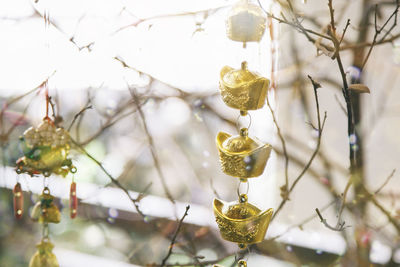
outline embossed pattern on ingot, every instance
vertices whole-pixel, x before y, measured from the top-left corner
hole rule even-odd
[[[218,148],[222,171],[226,174],[234,177],[243,178],[259,177],[263,172],[270,155],[271,147],[269,144],[264,144],[257,140],[254,140],[246,136],[232,136],[221,131],[217,136],[216,142]]]
[[[243,61],[241,69],[237,69],[227,66],[223,67],[220,73],[220,80],[219,87],[222,98],[225,104],[233,108],[246,111],[259,109],[264,106],[266,95],[269,85],[269,80],[261,76],[254,72],[248,70],[247,66],[247,62]]]
[[[272,209],[262,212],[255,206],[249,203],[226,203],[218,199],[214,199],[214,212],[216,219],[222,238],[228,241],[239,243],[249,244],[261,242],[263,240],[269,224],[273,211]]]

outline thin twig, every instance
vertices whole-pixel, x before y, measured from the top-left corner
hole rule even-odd
[[[83,113],[89,109],[92,109],[92,105],[88,105],[86,106],[79,111],[74,117],[71,123],[67,129],[69,131],[70,131],[73,125],[77,119],[78,118],[82,115],[83,115]]]
[[[152,135],[151,135],[147,125],[147,121],[144,113],[141,107],[138,96],[137,96],[135,91],[133,88],[129,88],[130,90],[131,95],[135,104],[143,125],[144,130],[149,142],[150,150],[154,163],[156,169],[158,173],[158,175],[160,179],[165,193],[168,199],[173,203],[175,203],[175,201],[171,194],[166,182],[165,178],[161,169],[161,165],[158,158],[157,154],[155,150],[155,146],[154,141]]]
[[[394,11],[380,28],[378,27],[377,22],[377,13],[378,5],[376,5],[375,10],[375,18],[374,20],[375,32],[372,43],[362,64],[360,69],[363,70],[368,60],[375,45],[377,41],[377,38],[388,24],[391,19],[394,18],[394,22],[389,30],[388,30],[380,41],[381,42],[386,38],[395,27],[397,24],[397,18],[399,7],[399,0],[396,0],[396,7]]]
[[[190,210],[190,206],[189,204],[186,208],[185,212],[179,221],[178,224],[177,228],[171,240],[171,242],[169,246],[169,249],[167,254],[163,259],[161,263],[161,267],[164,267],[167,261],[171,255],[174,246],[178,235],[183,224],[183,222],[185,218],[188,214],[189,208]]]
[[[379,193],[388,183],[393,177],[396,171],[396,169],[393,169],[391,173],[386,179],[384,183],[374,192],[375,195],[379,194]]]
[[[283,154],[285,162],[285,184],[281,189],[281,195],[283,199],[288,199],[289,185],[288,169],[289,167],[289,157],[287,151],[286,143],[281,131],[281,130],[277,121],[275,113],[269,101],[269,97],[267,95],[266,102],[272,116],[275,127],[276,127],[278,136],[281,142]]]
[[[313,214],[299,223],[291,226],[286,229],[285,232],[282,233],[267,240],[270,241],[275,240],[283,236],[288,233],[291,229],[295,228],[299,228],[302,230],[304,225],[308,223],[318,216],[316,215],[318,214]],[[321,208],[321,211],[323,211],[327,209],[331,206],[337,201],[335,200],[332,201]]]
[[[317,113],[318,127],[318,134],[317,145],[314,151],[309,160],[301,172],[294,181],[292,185],[290,187],[288,192],[288,196],[292,192],[297,184],[307,171],[310,167],[314,159],[318,153],[320,147],[322,134],[325,124],[327,116],[326,111],[323,119],[321,123],[320,113],[319,102],[318,96],[317,89],[321,87],[321,85],[313,80],[310,75],[308,76],[313,86],[316,104]],[[274,219],[283,207],[284,206],[288,199],[283,199],[278,207],[275,212],[272,219]]]
[[[335,231],[343,231],[345,229],[344,224],[345,226],[345,222],[340,223],[340,225],[338,226],[333,227],[326,222],[328,221],[324,218],[323,217],[318,208],[315,209],[318,216],[323,224],[329,229]]]
[[[71,142],[89,158],[98,165],[101,169],[109,178],[112,182],[114,184],[123,191],[134,205],[136,210],[140,216],[144,219],[145,219],[145,215],[141,210],[138,203],[143,197],[141,194],[135,199],[131,196],[128,190],[115,178],[106,170],[101,162],[100,162],[95,158],[81,145],[72,138],[70,138]]]

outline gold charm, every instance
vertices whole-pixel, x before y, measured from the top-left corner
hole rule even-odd
[[[245,111],[250,110],[254,110],[262,108],[264,105],[269,84],[269,80],[247,69],[247,62],[243,61],[241,69],[234,69],[226,65],[220,72],[220,89],[222,98],[225,104],[233,108]]]
[[[223,172],[231,176],[238,177],[243,179],[260,176],[263,172],[270,155],[272,147],[268,144],[264,144],[257,140],[254,140],[249,137],[247,128],[242,128],[239,136],[232,136],[228,133],[220,132],[218,133],[216,141],[219,152],[221,165]]]
[[[240,196],[240,201],[228,203],[218,199],[214,199],[213,205],[214,213],[221,235],[225,240],[238,243],[240,248],[245,248],[247,244],[259,243],[263,240],[273,213],[273,209],[271,208],[263,212],[255,206],[247,202],[247,196],[244,194]]]
[[[32,210],[31,215],[32,220],[37,221],[40,223],[59,223],[61,218],[61,215],[59,210],[57,207],[53,202],[54,198],[50,193],[49,189],[46,187],[43,191],[42,195],[40,196],[40,200],[36,203]]]
[[[233,7],[229,13],[226,24],[227,35],[230,40],[246,43],[247,42],[258,42],[261,40],[266,28],[266,18],[264,15],[263,11],[259,6],[249,3],[245,0],[241,1]]]
[[[36,245],[36,246],[38,250],[32,257],[29,264],[29,267],[59,267],[59,264],[56,257],[52,252],[52,250],[54,246],[49,240],[45,239],[43,239],[40,243]]]
[[[45,118],[41,124],[36,128],[31,127],[25,131],[21,139],[24,145],[24,156],[17,161],[16,173],[27,173],[32,176],[36,174],[42,174],[46,177],[50,176],[53,173],[61,175],[65,177],[69,172],[76,173],[76,168],[72,165],[72,161],[67,158],[70,149],[68,132],[61,128],[56,128],[53,122],[49,119]]]

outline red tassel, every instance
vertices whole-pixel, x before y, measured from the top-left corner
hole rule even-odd
[[[74,182],[71,183],[70,192],[70,200],[69,204],[70,208],[70,216],[73,220],[76,217],[77,213],[77,209],[78,203],[76,193],[76,183]]]
[[[20,183],[17,183],[14,188],[13,191],[14,196],[13,198],[14,210],[14,214],[17,219],[18,219],[22,218],[23,212],[23,194],[22,189]]]

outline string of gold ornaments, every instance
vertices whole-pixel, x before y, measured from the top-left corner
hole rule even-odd
[[[228,202],[215,198],[213,202],[214,213],[222,238],[228,241],[237,243],[240,249],[245,249],[248,245],[263,241],[273,213],[273,209],[262,211],[254,205],[248,202],[248,192],[249,186],[248,179],[258,177],[263,173],[271,151],[271,145],[263,143],[255,138],[249,137],[249,128],[251,124],[251,118],[248,111],[263,108],[270,81],[255,72],[250,70],[247,62],[243,61],[238,69],[228,66],[223,67],[220,73],[219,87],[223,102],[229,107],[239,110],[238,125],[241,118],[249,117],[248,127],[238,127],[238,136],[223,132],[219,132],[216,138],[216,143],[219,154],[222,172],[230,176],[239,178],[238,192],[238,201]],[[242,42],[245,50],[247,42],[258,42],[262,39],[266,26],[266,18],[260,7],[245,0],[241,0],[230,10],[226,23],[227,37],[233,41]],[[242,267],[247,266],[247,262],[242,259],[237,264]],[[246,190],[241,190],[242,185],[246,185]]]
[[[49,116],[49,112],[50,98],[48,92],[48,85],[46,81],[40,90],[44,89],[46,100],[46,115],[41,123],[36,127],[31,127],[26,130],[20,138],[20,143],[21,149],[24,155],[17,160],[15,170],[18,175],[26,174],[33,178],[43,176],[43,190],[38,201],[34,206],[30,214],[31,219],[36,222],[42,224],[42,240],[36,245],[37,251],[30,260],[29,267],[60,267],[56,257],[52,252],[54,246],[50,240],[49,235],[49,224],[54,223],[59,223],[61,219],[61,215],[59,209],[54,202],[54,196],[51,195],[49,187],[49,180],[52,175],[60,175],[65,178],[69,173],[75,174],[77,170],[68,156],[70,149],[70,137],[68,131],[61,127],[58,127],[55,123]],[[14,186],[13,193],[14,214],[17,219],[22,219],[24,212],[24,204],[23,191],[18,176],[16,185]],[[77,208],[78,202],[76,192],[76,184],[73,178],[70,188],[70,198],[69,202],[70,210],[70,218],[75,218],[77,214]]]
[[[68,156],[71,146],[70,137],[68,131],[63,128],[58,126],[49,116],[50,96],[49,98],[48,80],[40,87],[39,92],[44,91],[46,102],[46,114],[41,123],[36,127],[31,127],[26,130],[20,138],[20,143],[21,149],[24,155],[17,160],[15,170],[18,175],[16,184],[13,190],[13,200],[15,217],[20,220],[23,216],[24,206],[23,191],[19,179],[19,175],[26,174],[33,178],[39,176],[43,176],[43,189],[38,201],[32,209],[30,216],[32,220],[42,224],[42,240],[36,245],[37,251],[30,260],[29,267],[60,267],[56,257],[52,252],[54,246],[50,240],[49,233],[49,224],[54,223],[59,223],[61,219],[60,210],[54,202],[54,196],[52,196],[49,187],[49,180],[52,175],[60,175],[65,178],[69,173],[75,174],[77,170]],[[78,202],[76,192],[76,184],[73,177],[70,189],[70,218],[75,218],[77,214],[77,208]],[[48,9],[44,9],[44,24],[47,37],[49,27],[51,23]],[[46,37],[45,45],[50,53],[50,46]]]

